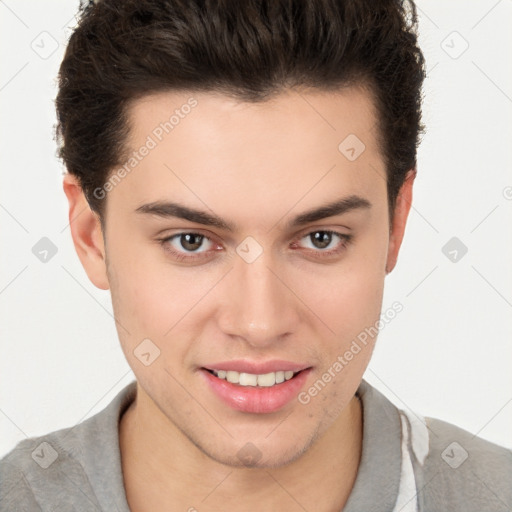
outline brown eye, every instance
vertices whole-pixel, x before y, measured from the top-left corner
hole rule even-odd
[[[311,255],[321,257],[331,257],[340,255],[351,241],[353,235],[340,233],[335,231],[327,230],[315,230],[317,231],[312,231],[301,237],[298,243],[294,243],[292,247],[296,248],[301,247],[307,251]]]
[[[200,248],[204,238],[204,236],[196,233],[186,233],[179,235],[180,246],[188,251],[195,251]]]
[[[329,246],[332,240],[332,233],[327,231],[317,231],[309,235],[310,239],[315,247],[319,249],[324,249]]]
[[[195,254],[198,257],[207,255],[216,244],[206,236],[200,233],[192,232],[181,232],[159,240],[165,250],[180,259],[189,258],[193,258]]]

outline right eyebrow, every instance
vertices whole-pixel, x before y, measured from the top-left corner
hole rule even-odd
[[[158,201],[145,204],[134,210],[138,213],[148,214],[158,216],[164,218],[174,217],[184,219],[188,221],[215,227],[229,231],[234,231],[236,227],[235,225],[226,221],[215,215],[210,213],[181,205],[177,203],[165,201]]]

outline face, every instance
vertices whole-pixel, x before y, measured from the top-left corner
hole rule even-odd
[[[154,410],[161,424],[182,434],[210,458],[229,465],[277,466],[294,460],[337,423],[358,386],[369,361],[375,339],[353,345],[359,334],[379,320],[390,240],[385,170],[375,135],[376,116],[368,93],[357,88],[334,92],[290,91],[262,104],[248,104],[211,93],[166,92],[139,100],[130,108],[131,133],[128,145],[137,155],[121,173],[121,179],[106,186],[105,241],[108,277],[121,346],[140,386],[139,399]]]

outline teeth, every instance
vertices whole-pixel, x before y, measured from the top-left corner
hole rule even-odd
[[[238,383],[243,386],[256,386],[258,383],[258,376],[253,374],[244,373],[240,373],[239,376],[239,381]]]
[[[291,379],[296,373],[292,371],[282,371],[272,372],[265,374],[260,374],[240,373],[235,371],[215,370],[211,370],[218,378],[226,380],[231,383],[238,384],[242,386],[251,386],[270,387]]]
[[[265,374],[257,376],[258,382],[258,386],[269,387],[274,385],[276,381],[276,376],[275,372]]]
[[[238,372],[234,371],[227,371],[226,378],[227,381],[231,383],[239,383],[239,379],[240,375]]]

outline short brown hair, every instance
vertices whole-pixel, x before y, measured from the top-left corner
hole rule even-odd
[[[285,88],[299,86],[330,90],[353,84],[367,85],[372,94],[378,114],[378,137],[387,172],[388,202],[392,216],[397,195],[408,170],[416,168],[416,153],[421,131],[421,89],[424,77],[424,58],[417,44],[417,18],[414,3],[397,0],[99,0],[80,9],[78,25],[71,35],[59,73],[59,90],[56,100],[58,153],[70,174],[77,176],[91,208],[102,217],[105,204],[92,192],[105,183],[113,169],[125,160],[125,145],[128,135],[127,108],[131,102],[147,94],[169,90],[214,91],[248,102],[264,101]]]

